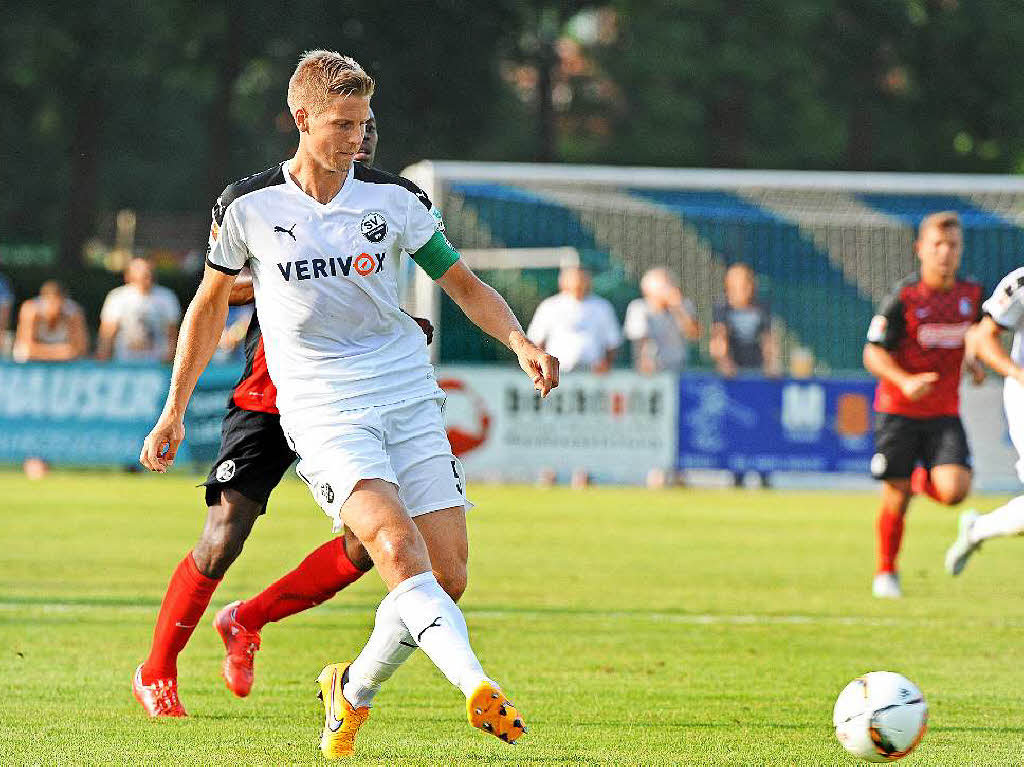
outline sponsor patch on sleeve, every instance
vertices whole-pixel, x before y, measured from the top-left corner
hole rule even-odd
[[[883,315],[875,315],[872,319],[867,332],[867,340],[872,343],[882,343],[885,339],[888,323],[887,318]]]

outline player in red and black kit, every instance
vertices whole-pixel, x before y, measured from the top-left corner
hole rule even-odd
[[[246,337],[246,367],[231,396],[223,424],[221,448],[205,483],[208,517],[198,541],[175,569],[159,611],[150,652],[145,662],[137,668],[133,680],[133,692],[150,716],[186,716],[177,692],[177,658],[193,633],[227,569],[238,556],[257,518],[266,512],[268,498],[296,457],[284,438],[276,403],[276,389],[268,375],[258,317],[254,312]],[[222,672],[229,688],[241,698],[249,694],[253,677],[253,654],[260,646],[259,630],[266,624],[322,603],[370,570],[374,564],[358,539],[346,528],[344,535],[332,539],[308,555],[298,566],[251,600],[232,603],[217,613],[214,624],[228,649]],[[367,166],[373,165],[378,139],[374,115],[371,111],[361,149],[353,159]],[[233,305],[249,304],[254,298],[251,278],[238,278],[228,301]],[[434,331],[428,320],[416,318],[430,343]],[[218,226],[216,207],[214,225]]]
[[[968,329],[981,318],[982,285],[956,277],[962,253],[962,225],[956,212],[931,214],[921,222],[915,247],[921,270],[897,284],[871,321],[864,352],[864,366],[879,379],[874,405],[876,411],[875,450],[871,463],[872,476],[882,481],[882,501],[877,523],[878,563],[872,591],[877,598],[902,596],[896,565],[908,505],[913,493],[925,493],[941,504],[954,505],[962,501],[971,488],[970,450],[959,414],[959,384],[965,356],[964,339]],[[977,383],[983,374],[977,363],[970,363]]]

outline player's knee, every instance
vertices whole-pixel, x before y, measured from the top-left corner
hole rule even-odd
[[[466,590],[468,583],[468,571],[467,566],[463,565],[458,567],[451,567],[442,572],[435,571],[435,575],[441,587],[454,601],[458,602]]]
[[[351,563],[359,570],[366,572],[373,568],[374,564],[370,554],[356,536],[346,529],[344,537],[344,546],[346,555]]]
[[[193,552],[197,567],[205,576],[212,578],[221,578],[240,553],[255,521],[262,511],[262,505],[232,490],[224,490],[221,495],[220,503],[209,507],[206,523]]]
[[[958,484],[947,488],[936,488],[939,502],[945,505],[955,505],[960,503],[966,498],[970,486]]]

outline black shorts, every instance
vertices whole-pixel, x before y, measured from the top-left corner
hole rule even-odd
[[[234,489],[245,497],[262,505],[265,514],[268,497],[297,457],[288,445],[281,427],[279,415],[241,409],[232,405],[223,421],[220,450],[205,482],[207,507],[220,503],[220,492],[226,488]]]
[[[876,479],[905,479],[910,477],[913,470],[918,463],[929,469],[935,466],[952,464],[971,468],[971,458],[965,430],[959,417],[949,416],[921,419],[886,413],[877,413],[875,425],[875,453],[871,461],[871,474]]]

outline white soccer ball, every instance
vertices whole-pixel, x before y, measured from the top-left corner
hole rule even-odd
[[[928,713],[927,705],[919,688],[905,677],[895,672],[877,671],[864,674],[848,684],[839,695],[834,708],[833,719],[837,738],[847,751],[870,762],[885,762],[898,760],[911,752],[918,745],[926,730]]]

